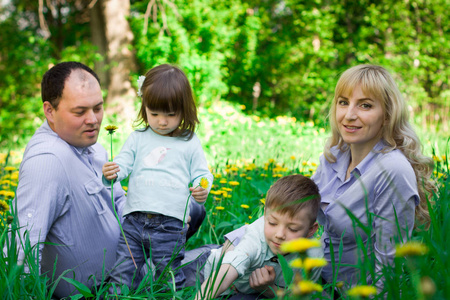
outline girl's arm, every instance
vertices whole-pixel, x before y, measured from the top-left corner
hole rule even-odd
[[[218,272],[213,272],[209,278],[205,280],[201,287],[201,291],[198,292],[194,300],[210,299],[214,299],[216,296],[221,294],[229,288],[238,277],[238,272],[234,267],[229,264],[222,264]]]

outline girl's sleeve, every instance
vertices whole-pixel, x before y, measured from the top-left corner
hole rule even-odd
[[[376,183],[374,187],[374,212],[373,227],[375,235],[374,238],[374,250],[376,258],[375,267],[375,271],[377,275],[381,275],[382,271],[382,266],[388,264],[392,265],[395,252],[395,244],[407,242],[407,238],[411,236],[414,225],[415,215],[415,208],[419,201],[416,179],[414,172],[408,161],[398,159],[395,161],[390,161],[382,162],[381,169]],[[382,288],[384,283],[382,279],[377,282],[377,287]]]
[[[208,181],[208,186],[207,190],[210,191],[213,181],[213,176],[209,170],[207,162],[200,142],[196,136],[194,136],[193,139],[194,146],[193,153],[190,164],[191,182],[193,182],[193,186],[195,187],[199,185],[202,178],[206,178]]]
[[[136,157],[137,147],[137,140],[135,132],[132,132],[124,144],[119,154],[114,157],[114,161],[119,165],[120,171],[116,180],[120,181],[124,179],[132,172],[134,165]]]

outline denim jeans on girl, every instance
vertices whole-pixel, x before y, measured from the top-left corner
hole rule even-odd
[[[122,235],[120,237],[117,253],[116,267],[111,272],[111,282],[118,284],[125,284],[129,287],[136,288],[142,279],[140,275],[142,267],[145,265],[146,259],[150,258],[155,268],[155,278],[158,279],[162,272],[171,261],[169,268],[174,271],[176,287],[179,288],[183,287],[186,279],[182,270],[175,270],[180,267],[185,252],[184,247],[186,240],[187,225],[183,227],[183,222],[173,217],[157,214],[152,214],[140,212],[134,212],[125,216],[122,226],[132,253],[136,263],[137,270],[132,260],[129,251]],[[171,282],[171,276],[169,275],[166,280]]]

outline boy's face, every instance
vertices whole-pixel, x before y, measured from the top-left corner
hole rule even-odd
[[[276,210],[268,208],[266,207],[264,217],[265,222],[264,227],[264,233],[266,241],[269,247],[274,254],[283,254],[280,250],[281,243],[303,237],[309,238],[314,234],[317,229],[317,222],[311,225],[308,209],[302,209],[292,218],[287,214],[282,214]]]

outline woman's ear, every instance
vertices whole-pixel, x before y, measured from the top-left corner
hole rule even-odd
[[[309,229],[307,236],[307,238],[311,238],[314,235],[318,228],[318,224],[319,223],[315,222],[314,223]]]

